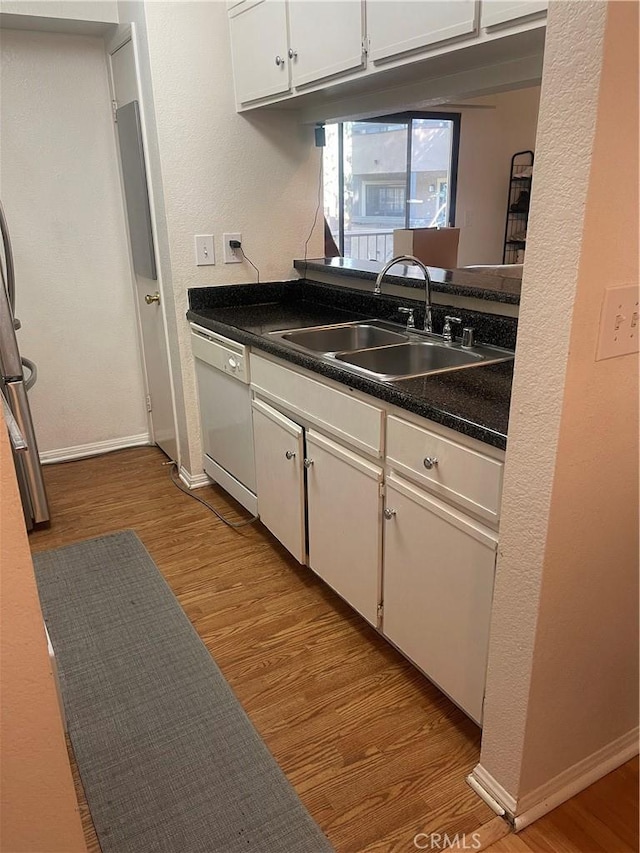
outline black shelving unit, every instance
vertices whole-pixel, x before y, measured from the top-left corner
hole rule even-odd
[[[534,152],[529,150],[514,153],[511,161],[502,264],[521,263],[524,259],[529,211],[529,205],[533,172]]]

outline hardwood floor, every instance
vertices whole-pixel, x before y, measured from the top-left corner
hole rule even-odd
[[[45,468],[53,518],[52,526],[29,535],[34,553],[125,528],[135,529],[258,730],[298,794],[339,853],[389,853],[416,850],[413,840],[416,833],[472,833],[481,829],[486,845],[506,832],[506,827],[464,782],[479,756],[480,730],[305,567],[301,566],[258,524],[232,531],[200,504],[180,492],[172,482],[164,455],[156,448],[138,448]],[[514,850],[618,852],[608,847],[571,847],[571,822],[553,824],[553,837],[567,829],[566,846],[554,846],[543,834],[508,836],[489,848],[497,853]],[[246,516],[242,508],[213,486],[197,491],[235,521]],[[99,851],[77,773],[74,769],[89,849]],[[521,840],[541,846],[517,847]],[[631,832],[615,837],[630,839]]]

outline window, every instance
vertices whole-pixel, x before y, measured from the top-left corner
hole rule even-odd
[[[346,257],[387,261],[393,254],[393,230],[399,228],[446,226],[454,224],[456,179],[459,139],[460,115],[453,113],[413,113],[373,120],[326,125],[326,145],[324,151],[324,205],[327,221],[342,254]]]
[[[405,185],[366,183],[364,187],[364,207],[363,216],[368,217],[404,217],[405,205]]]

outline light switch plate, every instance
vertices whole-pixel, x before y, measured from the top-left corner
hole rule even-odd
[[[633,353],[639,351],[639,289],[637,284],[617,287],[607,288],[604,295],[600,323],[600,329],[596,360],[601,360]]]
[[[215,265],[215,260],[214,239],[213,235],[195,235],[195,262],[197,266],[211,265]]]

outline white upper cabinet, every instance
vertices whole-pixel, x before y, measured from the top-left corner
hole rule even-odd
[[[363,38],[363,13],[362,0],[242,0],[229,8],[231,47],[237,103],[244,104],[289,93],[293,87],[302,87],[336,75],[362,68],[364,63]]]
[[[548,7],[548,0],[483,0],[481,7],[481,28],[517,23],[519,19],[529,15],[537,14],[546,11]]]
[[[399,55],[451,39],[475,34],[477,26],[477,2],[473,0],[424,0],[418,3],[411,0],[368,0],[366,7],[369,54],[374,63],[392,59]]]
[[[236,99],[239,104],[284,94],[290,91],[290,63],[288,57],[287,16],[285,0],[264,0],[251,4],[246,0],[230,10],[230,36]]]
[[[325,78],[361,68],[364,64],[363,41],[363,13],[361,0],[289,0],[289,50],[288,55],[291,60],[292,82],[297,88]]]

